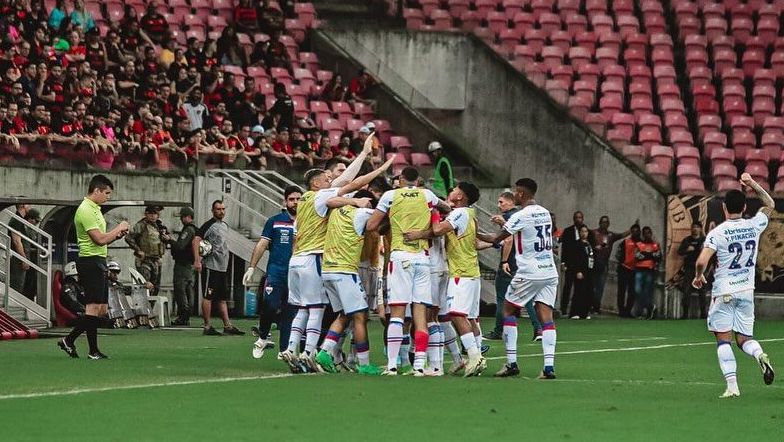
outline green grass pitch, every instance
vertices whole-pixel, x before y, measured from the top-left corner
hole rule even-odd
[[[559,320],[555,382],[534,379],[541,367],[541,344],[529,342],[530,334],[521,320],[519,359],[523,373],[521,378],[495,379],[491,376],[505,362],[502,342],[490,340],[489,369],[481,378],[370,378],[349,374],[292,376],[271,350],[259,361],[250,357],[252,337],[204,337],[199,329],[177,330],[102,331],[101,347],[112,359],[103,361],[88,361],[84,336],[77,343],[82,359],[71,360],[55,346],[56,339],[0,342],[0,440],[9,441],[220,440],[224,441],[313,440],[339,441],[354,440],[526,440],[553,441],[709,441],[784,440],[784,385],[764,386],[757,363],[735,347],[742,397],[728,400],[717,399],[725,388],[711,335],[706,332],[704,321],[646,321],[604,319],[587,321]],[[761,321],[756,324],[756,334],[775,365],[784,361],[784,322]],[[380,326],[374,321],[371,332],[372,362],[383,364]],[[253,321],[236,322],[247,331]],[[486,330],[492,319],[484,320]]]

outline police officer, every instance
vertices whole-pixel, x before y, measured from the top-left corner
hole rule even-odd
[[[60,297],[60,303],[68,310],[77,316],[82,316],[85,312],[85,308],[82,302],[85,298],[84,290],[78,282],[78,274],[75,261],[66,264],[64,271],[65,276]]]
[[[197,232],[197,227],[193,224],[194,216],[194,210],[188,206],[180,209],[180,219],[183,225],[176,239],[171,241],[171,252],[175,263],[173,273],[174,301],[178,308],[178,318],[172,321],[172,325],[189,326],[190,308],[190,303],[193,298],[195,281],[194,260],[192,241]]]
[[[161,269],[161,260],[165,250],[165,244],[170,241],[169,235],[163,231],[162,226],[159,222],[159,208],[155,206],[146,206],[144,218],[135,224],[126,238],[126,243],[134,250],[136,270],[147,280],[146,287],[150,292],[150,296],[156,296],[160,287]]]

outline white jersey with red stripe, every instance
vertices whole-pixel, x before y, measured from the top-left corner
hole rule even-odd
[[[513,236],[513,243],[516,250],[517,275],[527,280],[542,280],[559,277],[557,270],[552,249],[553,241],[553,226],[549,210],[537,204],[532,204],[525,207],[511,216],[504,226],[505,230]]]

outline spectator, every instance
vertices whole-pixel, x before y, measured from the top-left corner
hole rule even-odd
[[[238,5],[234,7],[233,16],[234,21],[238,31],[251,34],[258,32],[260,28],[259,25],[258,14],[256,8],[252,7],[250,0],[240,0]]]
[[[289,141],[289,134],[287,128],[281,128],[274,143],[271,146],[270,156],[274,158],[278,158],[284,162],[284,164],[290,167],[293,165],[294,153]]]
[[[281,32],[277,30],[272,33],[272,35],[268,45],[267,54],[267,66],[272,67],[281,67],[291,70],[291,65],[288,52],[285,45],[280,40]]]
[[[79,27],[86,32],[88,32],[95,28],[95,23],[91,13],[85,9],[83,0],[74,0],[74,8],[70,15],[70,19],[72,24]]]
[[[634,307],[634,315],[640,317],[644,317],[648,319],[654,319],[656,307],[653,298],[653,293],[656,271],[659,263],[662,257],[661,249],[658,243],[654,240],[651,228],[645,225],[642,230],[642,240],[636,243],[635,258],[636,258],[635,275],[635,287],[636,301]]]
[[[257,3],[257,14],[260,18],[260,27],[261,32],[271,35],[275,32],[279,32],[283,29],[284,19],[281,11],[277,9],[270,7],[270,3],[269,0],[263,0]]]
[[[348,95],[345,101],[353,101],[373,105],[375,101],[367,99],[367,91],[373,86],[379,83],[377,79],[364,69],[360,69],[359,75],[351,80],[348,87]]]
[[[433,192],[440,198],[445,198],[451,192],[455,185],[451,162],[443,153],[443,146],[437,141],[432,141],[428,147],[428,152],[432,155],[435,166],[432,188]]]
[[[594,249],[589,239],[590,231],[586,225],[581,225],[578,231],[579,239],[574,246],[574,253],[571,266],[574,277],[574,293],[571,304],[571,310],[569,314],[572,319],[590,319],[590,313],[589,308],[593,298],[594,284],[593,280],[594,274]]]
[[[49,26],[55,30],[59,30],[59,29],[64,18],[66,18],[68,14],[67,8],[64,0],[56,0],[55,6],[52,9],[49,16],[48,21]]]
[[[342,82],[342,76],[336,73],[329,81],[324,87],[322,94],[322,99],[327,102],[338,101],[345,101],[346,89]]]
[[[195,69],[202,69],[204,65],[204,58],[201,43],[197,38],[193,37],[189,37],[186,41],[186,49],[184,53],[185,58],[189,67]]]
[[[109,62],[107,52],[104,44],[100,39],[100,34],[97,28],[87,32],[87,42],[85,46],[86,53],[85,56],[85,60],[89,63],[91,68],[101,73],[105,72]]]
[[[168,36],[169,32],[168,24],[166,18],[157,11],[157,1],[153,0],[147,4],[147,8],[145,13],[142,17],[140,21],[141,30],[156,44],[160,44],[165,41]]]
[[[623,241],[619,247],[616,255],[616,259],[618,263],[617,270],[618,287],[617,288],[617,304],[620,317],[631,317],[631,313],[632,307],[635,303],[635,289],[634,270],[636,266],[636,259],[635,255],[636,243],[641,240],[640,233],[640,226],[636,223],[629,228],[630,234]]]
[[[706,291],[705,287],[698,289],[693,288],[691,283],[694,279],[695,275],[695,267],[696,261],[703,247],[705,241],[705,237],[701,222],[694,221],[691,226],[691,234],[687,237],[683,239],[678,249],[679,256],[683,257],[682,278],[682,306],[681,319],[688,319],[690,315],[691,296],[694,291],[698,293],[699,311],[699,317],[704,319],[706,314],[705,305]]]
[[[573,225],[566,228],[562,235],[561,261],[565,276],[564,287],[562,291],[561,306],[561,313],[566,315],[570,300],[575,279],[575,272],[571,270],[576,264],[575,260],[579,259],[577,253],[580,239],[579,234],[579,230],[584,224],[584,217],[582,212],[578,211],[573,214]],[[589,242],[594,243],[593,234],[589,230]]]
[[[190,94],[187,102],[183,105],[183,109],[187,116],[187,118],[190,123],[190,129],[191,131],[204,128],[204,123],[205,117],[209,116],[209,111],[202,101],[203,96],[201,88],[195,87]]]
[[[11,240],[11,247],[14,252],[23,257],[27,257],[29,249],[29,242],[23,239],[21,235],[26,235],[27,230],[25,224],[19,219],[25,219],[27,213],[31,210],[31,206],[27,204],[17,204],[15,216],[8,223],[8,234]],[[10,275],[8,279],[10,288],[21,294],[23,291],[26,272],[30,269],[29,265],[18,258],[12,255],[10,265]]]
[[[244,67],[248,65],[248,59],[240,43],[235,30],[233,26],[230,25],[224,28],[220,37],[217,42],[217,51],[216,55],[221,65],[231,65]]]
[[[275,83],[274,90],[276,101],[270,109],[270,115],[280,117],[275,127],[279,128],[284,127],[286,128],[293,127],[294,119],[294,106],[292,98],[287,94],[285,86],[283,83]],[[265,127],[274,127],[270,125],[261,124]]]
[[[589,305],[589,313],[600,314],[601,308],[601,303],[604,291],[610,256],[614,243],[629,234],[629,230],[620,234],[609,231],[610,221],[609,216],[605,215],[599,219],[599,228],[592,231],[595,240],[594,255],[594,297]]]
[[[249,57],[249,66],[256,67],[266,67],[267,61],[268,42],[259,40],[254,44],[253,49]]]

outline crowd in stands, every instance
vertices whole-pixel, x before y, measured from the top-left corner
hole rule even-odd
[[[4,35],[0,49],[0,161],[91,166],[98,169],[157,169],[186,168],[194,166],[264,169],[268,167],[309,167],[332,158],[351,159],[374,127],[371,104],[366,95],[376,80],[363,71],[345,84],[341,76],[320,70],[317,61],[302,62],[297,44],[304,39],[304,14],[294,1],[241,0],[234,5],[226,1],[171,0],[166,4],[151,1],[85,3],[81,0],[0,0],[0,31]],[[338,102],[350,107],[338,116],[329,109],[313,113],[314,103]],[[380,164],[383,150],[372,160]],[[313,25],[314,14],[306,20]]]

